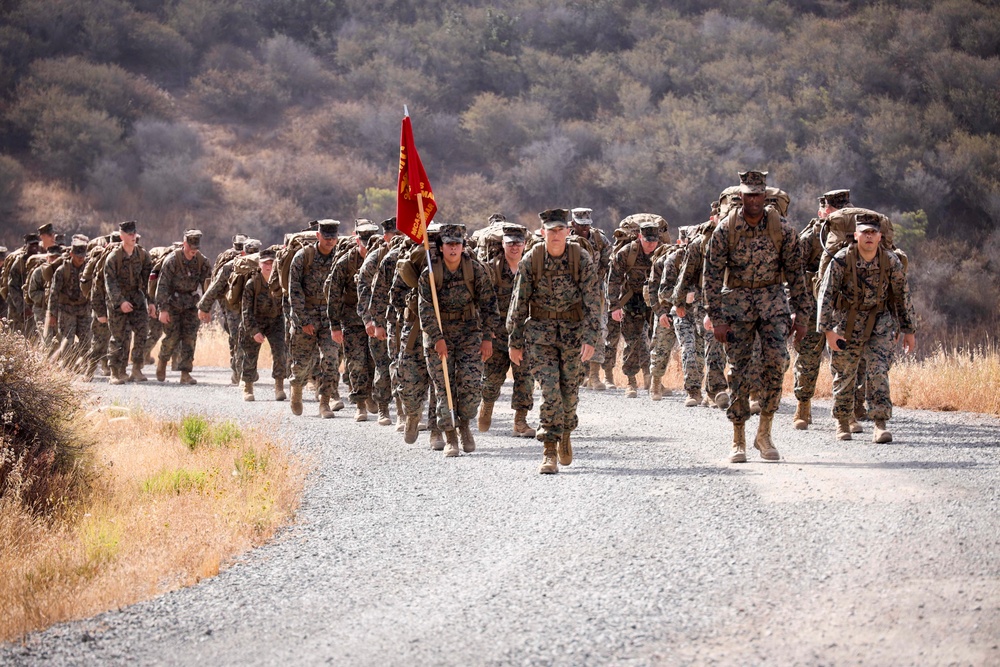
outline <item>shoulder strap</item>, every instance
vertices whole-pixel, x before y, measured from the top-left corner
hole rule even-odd
[[[544,271],[544,263],[545,251],[543,245],[541,250],[536,249],[540,246],[535,246],[537,247],[532,249],[531,262],[531,267],[535,285],[537,286],[541,282]]]
[[[312,263],[315,257],[316,247],[315,245],[308,245],[303,249],[304,255],[303,274],[307,274],[311,268]]]
[[[773,208],[767,210],[767,230],[772,242],[780,255],[783,243],[783,238],[780,212]]]
[[[472,262],[473,260],[463,254],[461,260],[464,281],[471,297],[474,301],[476,297],[475,275]]]
[[[569,256],[570,270],[573,281],[578,283],[580,276],[580,259],[582,248],[578,245],[574,244],[573,246],[568,246],[570,254]]]

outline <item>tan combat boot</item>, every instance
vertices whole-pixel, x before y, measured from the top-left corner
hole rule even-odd
[[[402,406],[402,402],[400,398],[396,396],[395,400],[397,417],[396,431],[401,433],[404,432],[406,420],[405,413]]]
[[[892,437],[891,433],[886,426],[886,420],[882,419],[874,419],[875,424],[873,434],[872,442],[878,444],[884,444],[892,442]]]
[[[291,392],[290,407],[292,414],[298,416],[302,414],[303,408],[302,396],[303,390],[302,385],[292,382],[290,385]]]
[[[490,428],[492,420],[492,415],[494,404],[493,402],[484,401],[481,402],[478,418],[477,427],[480,432],[487,432]]]
[[[247,402],[251,402],[255,401],[254,390],[254,386],[252,382],[246,381],[244,384],[243,396],[243,400]]]
[[[319,394],[318,411],[320,417],[324,419],[334,418],[334,413],[330,406],[330,397],[325,394]]]
[[[558,472],[557,453],[557,446],[555,442],[547,441],[544,442],[543,461],[539,468],[539,474],[554,474]]]
[[[728,409],[730,405],[730,397],[727,391],[721,391],[716,394],[714,398],[714,402],[717,408],[724,410]]]
[[[793,424],[795,429],[800,430],[807,430],[808,426],[811,421],[811,401],[806,400],[804,401],[798,401],[795,413],[793,417]]]
[[[743,463],[747,462],[746,454],[745,423],[737,423],[733,422],[733,440],[730,458],[730,463]]]
[[[239,373],[234,369],[231,374],[231,385],[238,385],[239,383]]]
[[[863,428],[856,418],[852,417],[848,419],[849,425],[849,429],[851,433],[863,433]]]
[[[123,373],[120,372],[116,369],[112,369],[112,373],[108,383],[111,385],[122,385],[126,383],[126,379]]]
[[[650,375],[646,370],[642,370],[640,373],[642,381],[642,385],[644,390],[649,391],[651,386]]]
[[[625,393],[626,398],[637,398],[637,380],[635,375],[631,375],[627,376],[628,384]]]
[[[417,440],[419,429],[419,421],[420,417],[418,413],[417,415],[406,415],[406,418],[404,430],[404,442],[408,444],[413,444]]]
[[[836,439],[842,441],[848,441],[852,440],[852,436],[850,426],[850,422],[849,418],[841,418],[837,420]]]
[[[445,440],[441,431],[436,428],[433,428],[430,433],[430,448],[434,451],[442,451],[445,447]]]
[[[274,391],[275,401],[280,402],[286,400],[287,397],[284,388],[284,383],[283,379],[276,379],[274,382]]]
[[[188,371],[181,371],[180,384],[191,385],[197,385],[197,380],[192,377]]]
[[[688,397],[685,401],[685,407],[696,407],[700,404],[702,400],[702,396],[700,390],[693,390],[688,392]]]
[[[387,426],[392,424],[392,420],[390,415],[388,402],[385,402],[378,404],[378,425]]]
[[[652,401],[660,401],[663,396],[662,390],[663,390],[661,383],[662,376],[653,376],[650,392],[650,397]]]
[[[776,461],[780,460],[780,455],[778,451],[774,446],[771,437],[771,428],[773,420],[773,413],[767,414],[762,413],[754,443],[755,448],[759,450],[762,459],[769,461]]]
[[[459,456],[458,437],[457,431],[455,429],[445,430],[446,444],[444,451],[444,456],[447,458]]]
[[[459,419],[459,433],[463,452],[469,453],[474,452],[476,448],[476,444],[467,419]]]
[[[138,382],[145,382],[149,379],[142,373],[142,369],[141,365],[137,364],[133,364],[131,373],[130,377],[131,381]]]
[[[564,430],[558,443],[557,444],[557,458],[560,465],[567,466],[571,465],[573,458],[573,454],[571,440],[571,431],[567,430]]]
[[[362,422],[367,421],[368,416],[367,413],[367,406],[365,400],[360,400],[356,406],[356,413],[353,421]]]
[[[515,411],[515,416],[513,424],[513,433],[514,437],[530,438],[534,438],[536,434],[536,430],[530,427],[526,420],[527,413],[527,409],[520,409]]]
[[[601,381],[599,376],[601,368],[600,364],[591,361],[589,365],[590,381],[590,388],[594,390],[601,391],[606,390],[606,385]]]
[[[157,360],[156,371],[155,376],[158,382],[165,382],[167,360],[162,358]]]
[[[376,401],[372,398],[368,398],[366,401],[366,406],[367,412],[373,414],[377,414],[378,410],[378,405]]]
[[[344,409],[345,405],[343,401],[340,398],[337,392],[332,395],[333,403],[329,403],[330,397],[328,397],[328,401],[330,406],[330,410],[334,412]]]
[[[100,363],[102,376],[107,377],[111,375],[110,365],[108,361],[107,356],[100,361]]]

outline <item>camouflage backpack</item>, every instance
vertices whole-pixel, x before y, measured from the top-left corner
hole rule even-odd
[[[243,292],[248,279],[259,269],[259,252],[249,255],[237,256],[232,259],[233,269],[228,279],[226,291],[224,297],[226,303],[232,307],[238,307],[241,303]]]
[[[37,269],[44,266],[47,262],[47,256],[44,252],[29,257],[26,262],[24,275],[25,281],[22,287],[22,292],[25,303],[34,307],[43,307],[45,304],[35,304],[32,299],[28,288],[31,275]],[[46,294],[48,289],[46,285]]]
[[[880,246],[886,250],[897,255],[903,265],[904,271],[908,268],[908,258],[905,253],[894,246],[893,241],[894,232],[891,221],[887,216],[869,209],[858,207],[849,207],[834,211],[825,219],[821,221],[820,240],[823,246],[823,252],[820,258],[820,262],[813,286],[814,295],[818,297],[820,285],[827,268],[839,250],[853,244],[857,216],[863,214],[879,216],[882,236]]]
[[[163,264],[170,255],[176,250],[180,250],[180,247],[172,246],[153,248],[160,253],[154,256],[152,252],[149,253],[152,263],[152,268],[147,281],[147,296],[154,300],[158,278],[162,268]],[[102,262],[101,270],[103,273],[103,266],[104,262]]]
[[[659,286],[659,282],[658,278],[662,269],[658,270],[657,262],[662,256],[680,248],[680,246],[669,244],[661,243],[652,254],[650,258],[651,263],[650,272],[644,285],[642,291],[644,300],[647,306],[654,307],[658,298],[657,291]],[[650,288],[651,284],[655,286],[651,294]]]
[[[470,238],[470,247],[474,248],[476,255],[480,262],[485,264],[490,262],[498,256],[503,254],[503,226],[510,223],[501,221],[492,223],[484,228],[474,231]]]
[[[6,300],[9,292],[8,285],[9,275],[13,267],[23,256],[25,252],[25,248],[21,247],[6,256],[3,261],[2,268],[0,271],[0,298]]]
[[[287,296],[289,287],[289,274],[291,262],[298,250],[308,247],[315,248],[316,232],[311,230],[286,235],[285,242],[282,248],[278,251],[275,263],[277,270],[272,272],[271,281],[277,280],[280,285],[283,295]],[[307,262],[306,267],[312,264],[312,253],[307,253],[306,258]]]

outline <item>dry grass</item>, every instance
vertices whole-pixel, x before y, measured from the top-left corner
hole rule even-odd
[[[85,617],[197,582],[201,578],[213,576],[237,555],[269,539],[276,529],[289,521],[297,507],[304,479],[304,468],[264,431],[239,431],[232,422],[213,425],[197,417],[185,417],[185,423],[161,423],[141,413],[120,418],[115,408],[89,415],[95,443],[81,460],[87,485],[81,497],[64,499],[48,517],[27,511],[7,496],[0,499],[0,604],[0,640],[8,640],[59,621]],[[182,441],[196,442],[199,431],[203,435],[192,449]]]
[[[199,330],[194,359],[195,371],[199,367],[230,367],[230,357],[228,343],[228,336],[218,322],[218,317],[213,316],[213,322],[207,325],[202,325]],[[261,348],[258,360],[258,370],[262,377],[270,377],[270,371],[272,360],[269,343],[265,341]],[[158,350],[159,344],[153,349]],[[154,358],[156,358],[156,354],[154,350]]]

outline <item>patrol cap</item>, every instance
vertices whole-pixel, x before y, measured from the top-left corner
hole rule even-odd
[[[23,239],[25,244],[30,245],[34,244],[38,244],[41,242],[39,234],[35,233],[29,233],[24,235]]]
[[[274,246],[270,246],[259,251],[259,262],[275,261],[277,253]]]
[[[832,190],[824,194],[821,198],[821,203],[825,200],[826,204],[831,207],[838,209],[842,209],[851,205],[850,198],[850,190],[846,189],[841,189],[837,190]]]
[[[134,220],[128,220],[130,221],[119,222],[119,232],[123,233],[132,234],[136,234],[136,228],[137,222]]]
[[[881,232],[881,219],[879,215],[875,213],[866,213],[858,213],[855,219],[857,231],[873,230],[876,231]]]
[[[200,230],[192,229],[184,231],[184,241],[192,247],[197,248],[200,246],[200,242],[203,234]]]
[[[488,224],[492,224],[498,222],[507,222],[506,216],[501,213],[494,213],[489,216],[488,220]]]
[[[66,245],[66,239],[65,234],[59,233],[54,235],[54,242],[59,245],[64,246]]]
[[[751,171],[739,172],[740,182],[739,192],[742,194],[764,194],[766,191],[766,181],[767,171]]]
[[[592,225],[592,209],[579,207],[572,209],[572,220],[575,224],[584,225]]]
[[[261,240],[255,239],[246,239],[243,244],[243,251],[247,254],[252,254],[260,252],[262,244]]]
[[[233,248],[237,250],[242,250],[244,249],[247,238],[244,234],[237,234],[232,237]]]
[[[111,243],[112,242],[121,242],[121,238],[120,233],[119,231],[113,231],[110,236]]]
[[[38,235],[55,235],[53,223],[46,223],[38,228]]]
[[[318,225],[320,221],[318,220],[312,220],[307,223],[307,227],[304,228],[300,231],[318,231]]]
[[[714,200],[710,202],[710,210],[711,210],[713,214],[719,211],[720,207],[720,204],[718,200]]]
[[[398,233],[397,224],[397,218],[394,216],[381,221],[380,226],[383,234],[394,233]]]
[[[660,237],[660,231],[659,224],[654,221],[642,221],[639,226],[639,230],[641,235],[645,241],[658,241]]]
[[[59,244],[52,244],[46,251],[49,256],[57,256],[61,254],[64,248]]]
[[[380,232],[380,226],[368,219],[355,219],[355,235],[365,242],[375,234]]]
[[[519,224],[507,223],[502,226],[503,238],[503,243],[525,243],[528,230],[525,226]]]
[[[74,241],[71,247],[72,254],[81,256],[86,255],[87,249],[87,242],[81,243]]]
[[[449,223],[441,225],[440,236],[441,243],[460,243],[465,240],[466,228],[465,224],[455,223]]]
[[[563,227],[567,227],[570,214],[569,209],[550,209],[538,213],[543,228],[548,229]]]
[[[322,237],[329,239],[333,239],[338,237],[340,221],[332,219],[325,219],[316,221],[316,229]]]

